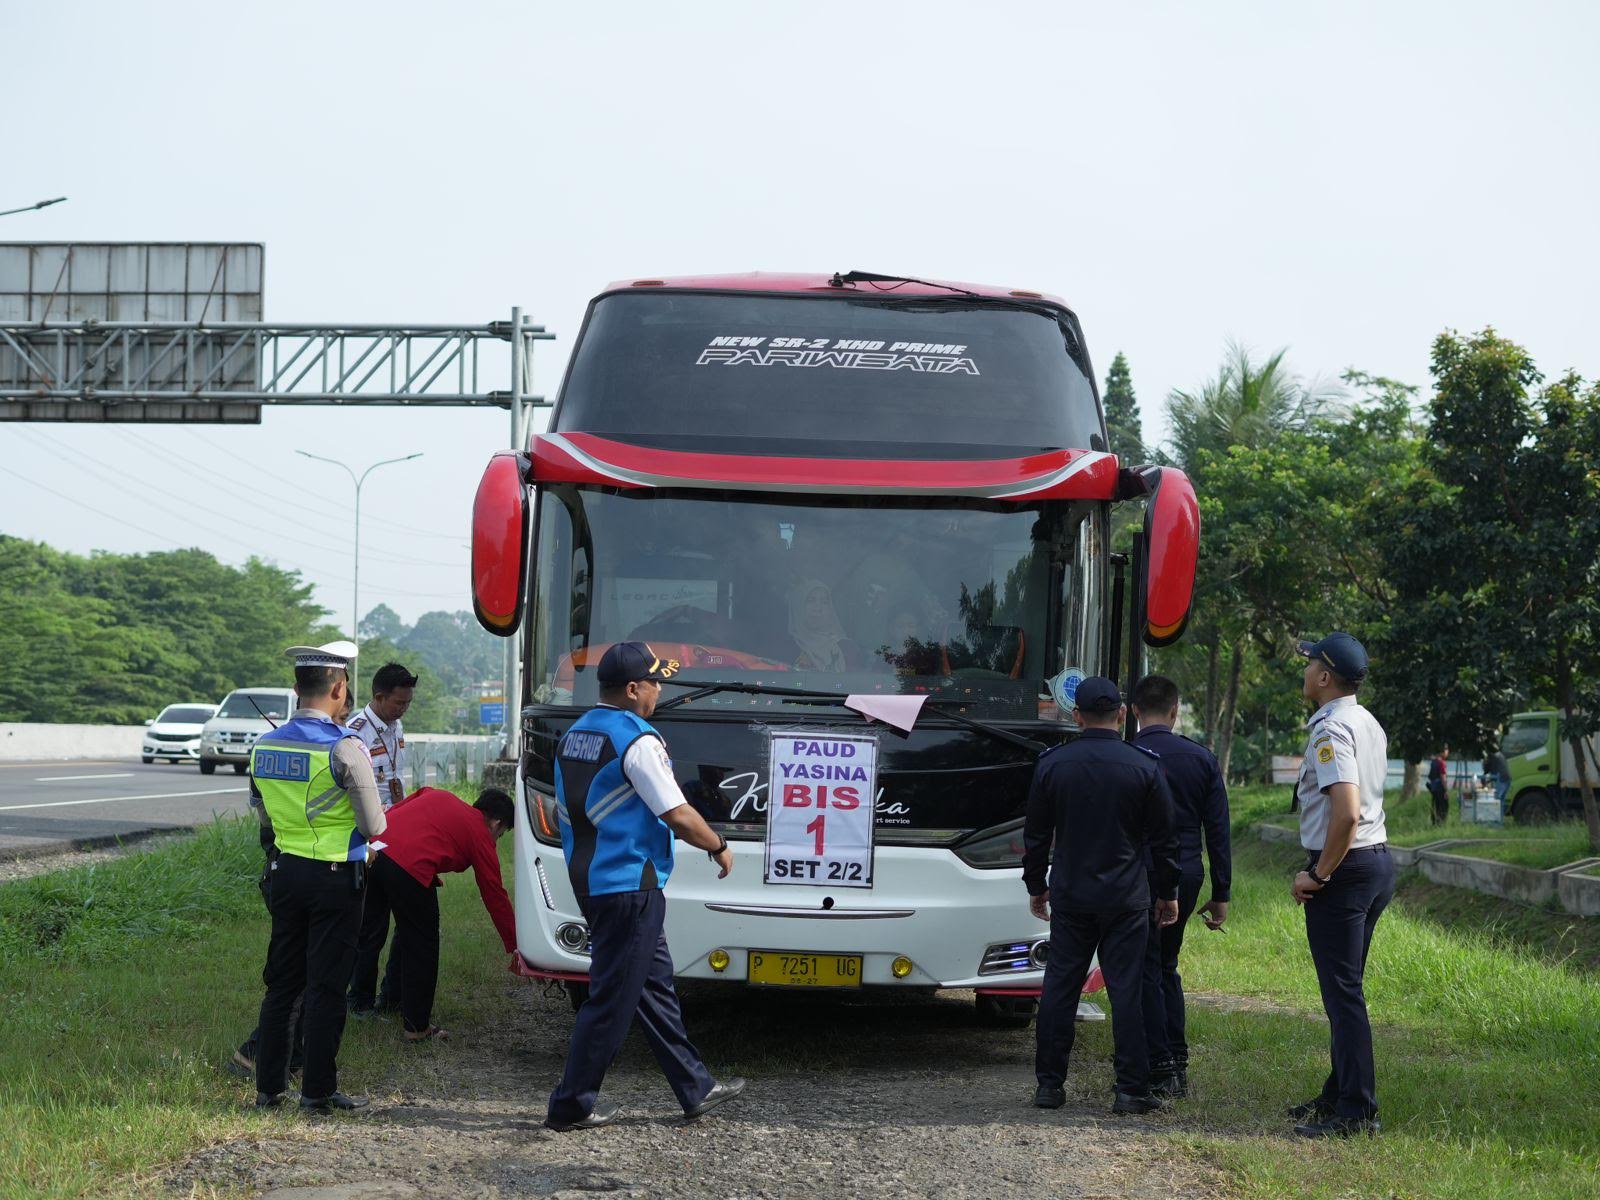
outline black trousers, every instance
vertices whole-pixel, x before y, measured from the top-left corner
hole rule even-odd
[[[591,1113],[605,1075],[635,1019],[681,1106],[686,1110],[703,1100],[715,1083],[685,1031],[673,981],[673,965],[663,932],[666,900],[660,888],[590,897],[579,901],[591,934],[590,993],[578,1012],[563,1077],[550,1097],[548,1115],[553,1121],[574,1121]]]
[[[1186,1034],[1185,1002],[1178,962],[1187,922],[1196,908],[1203,877],[1196,875],[1185,875],[1179,881],[1179,917],[1175,924],[1162,928],[1157,925],[1153,907],[1143,971],[1142,1001],[1149,1057],[1153,1069],[1186,1070],[1189,1061]]]
[[[287,1090],[291,1014],[297,997],[304,991],[303,1010],[305,1060],[301,1091],[306,1098],[321,1099],[338,1090],[336,1058],[345,1022],[345,990],[350,978],[361,923],[363,864],[321,862],[281,853],[271,873],[269,905],[272,916],[272,935],[263,976],[267,990],[261,1007],[256,1074],[258,1091],[274,1094]]]
[[[378,983],[378,965],[385,943],[389,941],[391,910],[376,884],[375,863],[364,905],[363,922],[348,997],[349,1007],[358,1011],[397,1004],[400,991],[400,953],[398,936],[391,942],[381,984]]]
[[[1375,1071],[1371,1030],[1363,989],[1365,967],[1377,921],[1393,895],[1396,869],[1385,845],[1350,851],[1324,888],[1304,905],[1307,936],[1330,1026],[1332,1069],[1321,1092],[1322,1101],[1333,1105],[1338,1116],[1363,1118],[1376,1116]]]
[[[303,997],[297,997],[291,1012],[291,1052],[290,1071],[299,1071],[303,1069],[304,1056]],[[262,838],[266,858],[258,886],[269,915],[271,910],[270,893],[271,867],[277,855],[271,836],[267,831]],[[259,1023],[239,1049],[239,1053],[253,1063],[258,1056],[260,1031]]]
[[[436,888],[423,886],[386,855],[379,853],[372,865],[362,932],[363,945],[375,938],[379,947],[391,913],[396,927],[389,961],[398,976],[389,997],[398,999],[404,1028],[410,1032],[423,1032],[430,1028],[432,1007],[436,993],[440,947],[440,915]]]
[[[1433,779],[1428,782],[1428,788],[1432,803],[1432,824],[1443,824],[1449,817],[1449,796],[1447,787],[1441,780]]]
[[[1065,912],[1052,902],[1051,937],[1037,1021],[1036,1078],[1041,1086],[1060,1086],[1064,1083],[1075,1036],[1075,1017],[1078,1000],[1097,950],[1111,1005],[1117,1091],[1142,1095],[1149,1090],[1150,1070],[1141,998],[1144,960],[1151,922],[1148,908],[1106,913]]]

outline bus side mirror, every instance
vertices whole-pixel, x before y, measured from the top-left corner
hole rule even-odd
[[[1148,497],[1141,577],[1144,583],[1142,640],[1154,648],[1169,645],[1181,638],[1191,614],[1200,536],[1200,516],[1192,482],[1177,468],[1145,466],[1126,472],[1123,493],[1143,493]]]
[[[475,614],[482,627],[497,636],[510,637],[517,631],[525,599],[529,526],[527,457],[515,451],[507,450],[496,452],[485,469],[474,500],[472,539],[472,592]]]

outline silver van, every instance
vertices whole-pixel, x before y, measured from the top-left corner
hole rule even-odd
[[[291,688],[243,688],[230,692],[215,715],[205,723],[200,740],[199,767],[202,774],[212,775],[219,764],[231,764],[236,774],[244,774],[248,767],[250,751],[255,739],[287,720],[296,707],[296,695]]]

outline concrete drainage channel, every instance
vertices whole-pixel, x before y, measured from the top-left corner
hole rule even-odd
[[[1592,857],[1548,869],[1531,868],[1478,857],[1454,849],[1482,844],[1482,840],[1450,839],[1413,847],[1390,846],[1390,853],[1399,868],[1417,866],[1426,878],[1435,883],[1540,906],[1557,906],[1578,917],[1600,917],[1600,874],[1592,873],[1600,864],[1600,858]],[[1262,841],[1299,845],[1298,830],[1262,822],[1255,827]]]

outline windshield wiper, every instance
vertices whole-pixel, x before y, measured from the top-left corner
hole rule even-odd
[[[843,287],[856,283],[907,283],[937,288],[967,296],[981,298],[981,294],[970,290],[946,284],[909,277],[890,275],[852,270],[845,273],[835,273],[829,281],[831,287]]]
[[[798,704],[830,705],[844,707],[849,694],[739,681],[722,682],[675,679],[665,682],[693,689],[656,705],[655,711],[659,712],[704,697],[723,692],[779,696]],[[978,720],[957,712],[941,711],[939,715],[963,726],[988,735],[1035,754],[1043,753],[1049,746],[989,722]],[[925,704],[937,706],[943,710],[949,706],[969,703],[953,698],[927,697]]]

